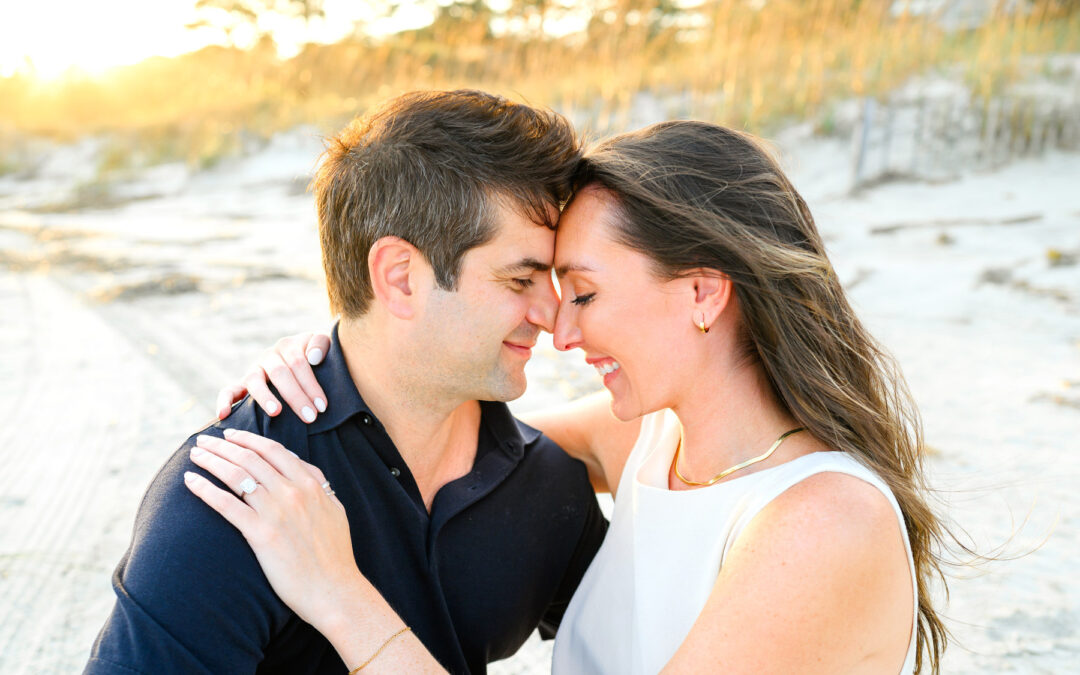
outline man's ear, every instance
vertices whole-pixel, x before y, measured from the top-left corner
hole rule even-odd
[[[416,314],[417,292],[425,279],[432,276],[430,268],[425,258],[415,246],[398,237],[387,236],[379,239],[372,245],[368,255],[369,272],[375,299],[394,316],[401,319],[411,319]]]
[[[693,306],[694,323],[703,319],[707,327],[712,325],[730,303],[734,292],[733,284],[728,276],[716,270],[708,269],[697,270],[687,279],[691,282],[694,293]]]

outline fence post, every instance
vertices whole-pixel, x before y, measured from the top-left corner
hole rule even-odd
[[[917,175],[918,171],[920,158],[923,148],[923,142],[926,120],[928,100],[924,97],[920,97],[918,104],[918,108],[914,132],[914,139],[912,145],[912,149],[910,171],[911,176]]]
[[[868,151],[869,138],[874,110],[874,101],[873,97],[867,97],[864,101],[861,117],[861,124],[857,127],[854,160],[852,190],[857,190],[863,183],[865,179],[865,169],[866,155]]]
[[[889,175],[891,168],[891,160],[890,156],[895,112],[894,102],[890,100],[886,102],[886,112],[884,124],[880,169],[881,175]]]

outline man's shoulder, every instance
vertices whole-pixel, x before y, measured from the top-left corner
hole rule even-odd
[[[199,528],[210,526],[214,530],[231,530],[232,526],[215,514],[186,488],[183,478],[184,471],[194,471],[206,476],[220,486],[217,480],[191,462],[189,453],[201,434],[223,437],[224,430],[230,428],[252,432],[278,441],[304,458],[308,456],[307,435],[304,423],[287,409],[276,417],[271,417],[261,410],[252,398],[248,397],[233,407],[231,414],[223,420],[212,421],[187,437],[164,463],[149,485],[140,506],[136,525],[146,525],[153,521],[165,520],[171,522],[200,522]],[[173,535],[182,536],[184,528],[169,527]]]
[[[253,575],[259,565],[240,532],[191,492],[184,483],[184,472],[197,472],[224,489],[229,489],[207,472],[193,463],[189,454],[200,434],[222,437],[224,429],[235,428],[265,435],[285,444],[286,440],[293,441],[293,446],[306,452],[306,444],[295,443],[297,439],[305,438],[302,422],[289,420],[284,413],[277,418],[266,416],[249,398],[233,408],[232,414],[224,420],[213,422],[187,437],[164,463],[149,485],[137,512],[131,546],[119,569],[124,585],[146,596],[168,596],[175,584],[162,583],[163,574],[174,580],[191,577],[194,569],[207,578],[224,579],[247,575],[262,582],[255,585],[263,596],[270,591],[260,575]],[[166,568],[173,569],[167,574],[163,573]]]
[[[552,477],[581,484],[583,489],[589,494],[593,493],[585,465],[579,460],[570,456],[554,441],[537,429],[515,417],[514,421],[524,443],[524,461],[546,472],[550,472]]]
[[[187,439],[186,443],[193,445],[197,436],[203,434],[220,435],[226,429],[234,429],[252,432],[276,441],[298,453],[307,446],[308,440],[309,426],[300,419],[290,408],[286,407],[276,416],[269,416],[250,395],[233,405],[229,416],[222,420],[212,421]]]
[[[112,576],[117,602],[94,647],[88,672],[114,672],[123,665],[141,672],[238,672],[252,669],[261,651],[292,617],[260,571],[259,563],[239,531],[189,491],[184,482],[184,472],[195,471],[222,485],[191,461],[189,451],[200,433],[220,435],[224,428],[233,427],[262,433],[272,432],[281,425],[260,418],[259,413],[239,405],[225,421],[212,423],[192,435],[171,455],[151,482],[136,515],[131,543]],[[155,663],[164,657],[168,664]]]

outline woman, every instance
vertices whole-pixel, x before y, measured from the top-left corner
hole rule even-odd
[[[554,672],[694,672],[719,668],[729,672],[937,672],[946,634],[926,588],[939,567],[930,546],[940,539],[941,526],[922,498],[919,419],[898,370],[862,327],[849,306],[806,205],[770,156],[747,135],[702,122],[667,122],[608,140],[590,152],[580,171],[575,196],[560,219],[554,262],[563,292],[553,340],[560,350],[579,348],[603,376],[614,418],[642,421],[633,445],[595,397],[529,420],[588,466],[594,485],[616,495],[615,510],[606,540],[575,595],[555,640]],[[392,613],[355,568],[342,511],[308,479],[296,482],[304,504],[251,515],[234,496],[197,480],[191,488],[244,532],[279,593],[299,614],[331,594],[337,625],[327,636],[350,665],[368,657],[350,651],[348,634],[392,627]],[[315,470],[268,443],[244,436],[237,442],[255,449],[291,481]],[[274,577],[318,579],[319,599],[278,587]],[[418,641],[396,643],[397,656],[434,668]],[[302,371],[278,390],[300,392],[311,373]]]

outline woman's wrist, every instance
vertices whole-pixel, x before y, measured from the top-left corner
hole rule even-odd
[[[339,636],[347,636],[351,625],[354,631],[357,621],[363,621],[369,614],[366,605],[370,602],[372,585],[358,570],[343,583],[336,584],[332,604],[324,609],[319,616],[312,617],[310,623],[332,642]]]
[[[348,582],[338,587],[334,605],[322,616],[313,618],[312,625],[324,635],[347,664],[355,665],[361,663],[382,646],[389,637],[402,630],[406,625],[397,615],[373,585],[357,570],[355,576]]]

